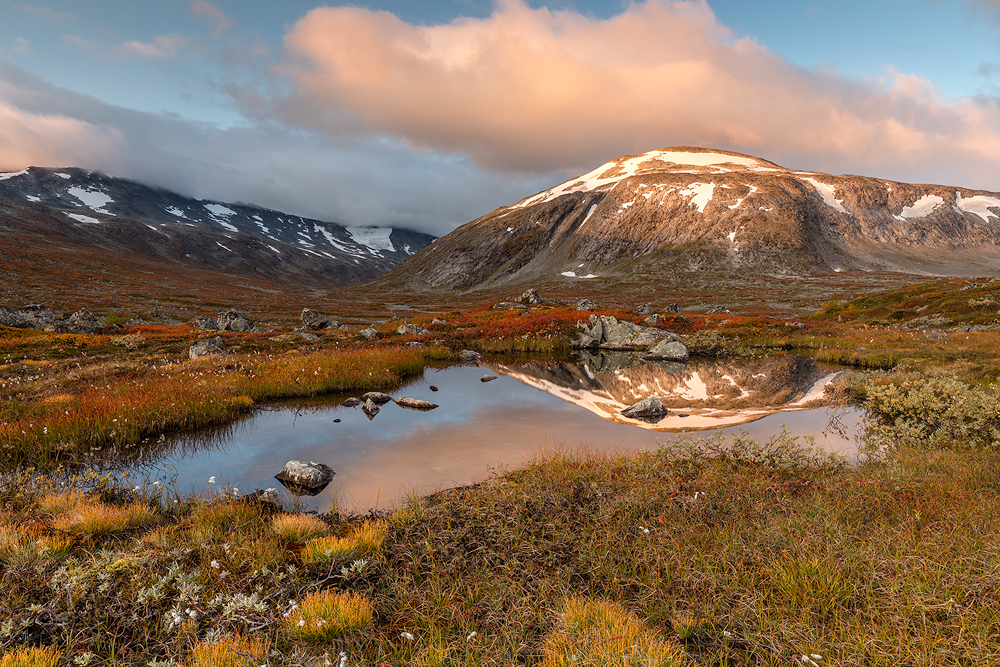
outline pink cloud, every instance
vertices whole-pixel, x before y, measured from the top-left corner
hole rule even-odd
[[[480,166],[509,171],[589,168],[611,157],[672,145],[693,145],[734,149],[798,166],[918,179],[961,179],[971,185],[993,178],[1000,166],[1000,113],[994,100],[940,100],[931,82],[900,73],[887,82],[851,81],[834,73],[799,69],[752,39],[742,37],[720,23],[704,0],[653,0],[632,4],[608,20],[573,12],[530,8],[521,0],[499,0],[492,15],[484,19],[458,19],[445,25],[410,25],[391,14],[353,7],[315,8],[293,26],[284,40],[289,57],[283,69],[296,87],[282,108],[287,119],[298,125],[335,134],[352,131],[398,136],[414,147],[470,155]]]
[[[28,112],[0,101],[0,171],[18,171],[29,166],[71,166],[94,163],[94,155],[102,155],[108,158],[119,153],[123,147],[123,138],[116,130],[91,124],[75,118],[54,114],[41,114]]]
[[[236,25],[234,18],[229,14],[225,12],[215,5],[205,0],[192,0],[191,5],[191,9],[194,14],[212,23],[213,27],[210,34],[214,37],[219,38],[228,30]]]

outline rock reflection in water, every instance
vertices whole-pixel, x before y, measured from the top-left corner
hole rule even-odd
[[[582,407],[608,420],[658,431],[682,431],[710,429],[750,422],[774,413],[820,407],[829,403],[824,397],[825,387],[838,376],[840,372],[820,368],[811,357],[791,355],[748,360],[697,360],[687,363],[645,361],[640,355],[621,353],[608,354],[583,352],[578,364],[551,363],[489,364],[491,369]],[[656,395],[671,411],[666,417],[653,419],[627,418],[620,413],[630,405]]]

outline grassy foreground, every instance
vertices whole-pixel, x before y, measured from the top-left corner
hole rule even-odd
[[[726,450],[669,449],[633,456],[555,454],[472,487],[413,500],[386,519],[349,520],[293,515],[230,496],[164,499],[155,489],[120,490],[109,480],[83,480],[93,493],[69,492],[40,485],[5,485],[0,537],[0,645],[8,650],[3,665],[44,664],[16,659],[33,645],[59,657],[61,665],[324,665],[329,663],[356,665],[983,665],[1000,660],[1000,546],[1000,457],[994,451],[901,450],[857,467],[806,452],[780,436],[769,443],[738,442]]]

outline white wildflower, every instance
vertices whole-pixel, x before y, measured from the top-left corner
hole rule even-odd
[[[211,484],[215,484],[216,482],[216,477],[214,476],[212,476],[208,479],[208,483]]]
[[[467,641],[471,641],[478,633],[477,631],[473,631],[468,635],[466,639]]]
[[[218,561],[213,559],[210,564],[211,568],[215,569],[219,569],[220,565]]]
[[[400,637],[408,640],[409,641],[413,641],[414,639],[414,635],[408,632],[405,631],[400,633]]]

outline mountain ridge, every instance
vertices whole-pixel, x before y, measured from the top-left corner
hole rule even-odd
[[[390,270],[379,282],[406,282],[432,289],[468,289],[559,278],[576,281],[619,276],[658,264],[679,272],[742,272],[752,276],[865,272],[893,272],[921,275],[982,276],[1000,274],[1000,193],[959,187],[905,183],[869,177],[789,169],[758,157],[727,151],[683,146],[618,157],[591,171],[469,222]]]

